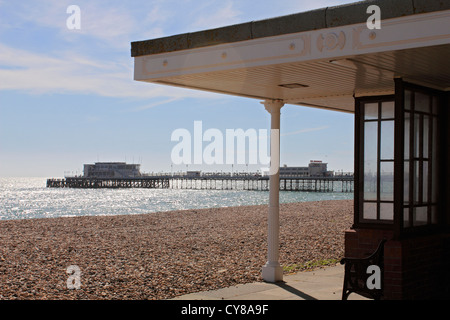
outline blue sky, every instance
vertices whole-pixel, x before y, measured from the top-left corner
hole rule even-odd
[[[202,120],[203,130],[210,128],[227,129],[270,129],[270,118],[260,101],[249,99],[149,84],[133,81],[133,60],[130,55],[130,42],[189,32],[278,16],[346,3],[353,1],[302,1],[286,0],[270,1],[224,0],[132,1],[72,0],[20,1],[0,0],[0,177],[26,176],[61,177],[65,172],[82,173],[82,164],[100,161],[123,161],[140,163],[143,172],[171,171],[171,150],[177,143],[171,141],[171,133],[179,127],[193,131],[194,120]],[[281,125],[281,163],[293,166],[304,166],[312,159],[326,161],[330,170],[353,171],[353,115],[305,107],[286,105],[282,108]],[[70,30],[66,27],[67,7],[74,4],[81,8],[81,30]],[[231,171],[230,165],[210,166],[189,165],[189,170],[200,169],[207,171]],[[234,170],[240,171],[247,170],[245,165],[235,165]],[[186,170],[185,165],[173,166],[173,171]],[[254,165],[249,170],[258,170],[260,166]]]

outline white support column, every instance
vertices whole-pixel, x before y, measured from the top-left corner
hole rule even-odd
[[[281,266],[279,263],[279,178],[280,156],[280,111],[284,104],[282,100],[267,100],[261,103],[264,104],[266,109],[271,115],[270,157],[269,186],[269,201],[268,224],[268,259],[262,270],[262,279],[268,282],[275,282],[283,280],[283,271]]]

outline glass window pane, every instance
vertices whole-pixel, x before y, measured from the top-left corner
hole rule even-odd
[[[437,117],[433,117],[433,130],[432,157],[432,197],[431,201],[434,203],[438,202],[437,201],[438,179],[438,170],[439,170],[438,166],[437,145],[437,141],[438,137],[437,132]]]
[[[425,116],[427,115],[423,116],[423,155],[421,155],[425,158],[428,158],[428,154],[429,134],[430,127],[429,124],[429,116]]]
[[[417,207],[413,208],[413,225],[416,226],[423,225],[427,224],[428,218],[427,210],[428,208],[427,206],[423,206],[421,207]]]
[[[409,161],[410,153],[410,112],[405,112],[404,117],[405,117],[404,128],[404,149],[405,153],[404,154],[404,159]]]
[[[365,106],[365,119],[368,120],[378,119],[378,103],[366,103]]]
[[[394,163],[392,162],[381,162],[380,165],[380,200],[385,201],[393,201],[394,193]]]
[[[404,202],[405,204],[409,204],[409,198],[410,200],[409,193],[410,189],[409,188],[410,177],[409,176],[409,169],[410,163],[409,161],[405,161],[404,164],[404,187],[403,185],[404,191]]]
[[[423,164],[423,188],[422,193],[423,201],[424,203],[428,202],[428,161],[423,161],[422,166]]]
[[[371,203],[365,202],[363,208],[363,219],[377,220],[377,204],[375,203]]]
[[[417,158],[419,157],[420,149],[420,115],[416,114],[414,116],[414,157]]]
[[[419,185],[420,178],[419,169],[419,161],[414,161],[413,181],[414,195],[414,199],[413,197],[414,204],[417,204],[419,201],[419,197],[421,190],[419,190],[420,183]]]
[[[407,206],[405,209],[404,207],[403,214],[403,227],[409,227],[410,225],[409,213],[409,209]]]
[[[380,159],[385,160],[390,160],[394,159],[394,121],[382,121],[381,124],[381,152]]]
[[[427,112],[428,114],[430,111],[430,96],[426,94],[424,94],[420,92],[415,92],[415,111]]]
[[[412,92],[409,90],[405,90],[404,95],[404,105],[406,110],[411,110],[411,100]]]
[[[375,172],[369,172],[364,174],[364,200],[377,200],[377,177]]]
[[[382,119],[393,118],[395,117],[395,106],[394,101],[385,101],[387,102],[382,102],[382,113],[381,115]]]
[[[393,220],[393,211],[394,206],[393,203],[380,203],[380,219],[383,220]]]
[[[378,122],[365,122],[364,143],[364,200],[377,200],[377,152]]]

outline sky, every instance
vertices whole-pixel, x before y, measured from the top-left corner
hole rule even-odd
[[[81,174],[85,163],[121,161],[131,163],[140,163],[142,172],[164,172],[192,170],[213,171],[255,171],[261,169],[260,165],[235,164],[233,168],[228,164],[196,165],[173,164],[171,153],[177,142],[170,139],[176,129],[184,128],[193,133],[195,121],[201,121],[203,130],[214,128],[224,133],[229,129],[270,129],[270,115],[257,100],[138,82],[133,80],[133,59],[130,54],[131,42],[156,38],[274,17],[352,2],[328,0],[307,1],[293,0],[261,1],[235,0],[120,1],[86,0],[56,0],[22,1],[0,0],[0,177],[61,177],[67,174]],[[350,114],[285,104],[281,111],[281,163],[290,166],[306,166],[310,160],[321,160],[328,163],[328,170],[353,172],[354,116]],[[66,22],[73,14],[66,9],[72,4],[80,7],[80,29],[69,29]]]

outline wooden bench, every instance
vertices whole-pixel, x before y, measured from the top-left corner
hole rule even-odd
[[[383,272],[384,250],[384,244],[387,240],[382,240],[379,244],[375,252],[365,258],[353,258],[345,257],[339,262],[345,266],[345,272],[342,297],[342,300],[346,300],[352,291],[365,297],[377,300],[380,300],[383,295]],[[372,274],[367,272],[368,266],[375,265],[379,267],[381,272],[381,289],[371,289],[367,287],[367,280]]]

